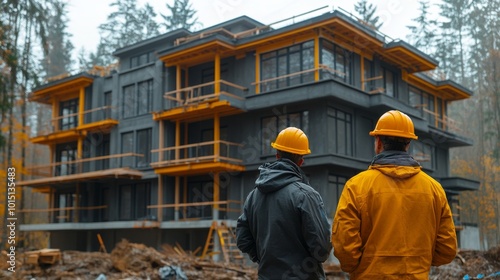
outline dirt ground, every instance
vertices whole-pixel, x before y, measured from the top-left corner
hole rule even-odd
[[[125,240],[118,243],[111,253],[91,252],[63,251],[61,260],[51,265],[36,265],[26,264],[24,254],[20,253],[16,258],[16,272],[12,273],[7,270],[8,266],[6,252],[2,252],[0,259],[0,279],[56,279],[61,280],[78,279],[101,280],[124,279],[132,280],[139,279],[163,280],[170,279],[190,279],[250,280],[257,279],[256,266],[246,266],[234,264],[225,264],[202,260],[177,246],[166,245],[159,251],[141,244],[130,243]],[[434,280],[461,279],[500,279],[500,247],[485,252],[479,251],[461,251],[452,263],[444,266],[432,268],[430,278]],[[326,264],[325,269],[328,280],[349,279],[336,264]]]

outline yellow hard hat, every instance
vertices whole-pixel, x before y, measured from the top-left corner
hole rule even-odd
[[[312,153],[309,148],[309,144],[308,139],[305,133],[301,130],[295,127],[289,127],[282,130],[278,135],[275,142],[271,143],[271,146],[276,149],[281,151],[288,152],[293,154],[304,155]]]
[[[369,135],[374,136],[389,136],[405,138],[418,140],[418,136],[415,135],[413,122],[409,116],[397,110],[392,110],[383,114],[379,119],[374,130],[369,133]]]

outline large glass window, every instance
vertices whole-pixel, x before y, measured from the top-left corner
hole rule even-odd
[[[326,40],[323,39],[321,49],[321,64],[327,67],[328,72],[323,72],[321,76],[322,79],[333,77],[334,78],[350,84],[352,83],[350,73],[352,68],[351,63],[352,58],[351,53],[345,49]]]
[[[123,87],[123,111],[122,109],[123,114],[123,118],[126,118],[134,116],[135,114],[136,101],[134,92],[135,90],[135,84],[131,85],[130,85]]]
[[[133,153],[134,151],[133,139],[134,133],[132,132],[128,132],[126,133],[122,133],[121,138],[121,142],[122,152],[123,154],[128,153]],[[132,167],[134,162],[134,157],[128,156],[122,158],[122,167]]]
[[[334,217],[339,200],[345,184],[347,180],[347,178],[346,177],[329,174],[328,179],[328,186],[327,195],[323,194],[322,193],[323,197],[327,197],[330,199],[331,203],[325,204],[325,206],[327,214],[330,214],[330,218]]]
[[[262,54],[260,57],[261,73],[261,92],[266,92],[272,90],[295,85],[313,81],[314,79],[314,74],[312,71],[302,73],[300,72],[314,68],[314,41],[308,41],[296,45]]]
[[[119,219],[123,220],[148,219],[148,212],[147,207],[150,203],[150,194],[151,190],[149,182],[136,184],[124,185],[119,186]]]
[[[435,167],[434,163],[434,159],[433,155],[435,151],[434,150],[434,146],[429,145],[429,144],[418,141],[412,141],[411,145],[410,146],[410,152],[415,159],[419,162],[421,166],[428,169],[432,169]]]
[[[136,147],[137,153],[143,155],[143,157],[139,157],[137,163],[137,167],[148,167],[151,161],[151,151],[152,147],[151,140],[151,129],[143,129],[145,130],[141,130],[137,131],[137,145]]]
[[[302,111],[304,112],[299,112],[268,117],[262,118],[261,123],[262,130],[261,131],[261,155],[268,155],[274,153],[273,149],[271,146],[271,142],[275,141],[276,138],[279,132],[287,127],[291,126],[299,128],[304,131],[304,133],[308,134],[308,111]]]
[[[331,144],[333,147],[334,152],[338,154],[352,156],[353,154],[353,144],[352,146],[353,134],[352,115],[348,113],[338,109],[329,106],[328,111],[328,116],[332,119],[331,121],[332,129],[329,129],[329,137],[332,141]]]
[[[104,106],[105,108],[103,114],[103,119],[109,119],[113,116],[111,116],[112,109],[111,111],[112,101],[112,92],[110,91],[104,93]]]
[[[152,111],[153,97],[153,80],[150,80],[138,83],[138,102],[137,114],[140,115],[146,114],[151,112]]]
[[[74,142],[69,143],[61,144],[56,147],[56,162],[58,163],[55,170],[56,176],[76,174],[77,170],[77,166],[74,162],[77,158],[77,144],[78,143]]]
[[[139,55],[131,57],[130,60],[130,68],[131,68],[146,64],[153,61],[155,57],[154,52],[146,52],[148,53],[143,53]]]
[[[78,125],[78,112],[79,102],[78,98],[74,98],[76,99],[72,99],[65,101],[60,102],[60,109],[59,116],[61,117],[59,120],[59,129],[62,130],[66,130],[77,127]]]
[[[384,88],[385,92],[388,96],[395,97],[396,97],[396,85],[395,76],[393,72],[387,69],[383,68],[384,82]]]
[[[152,111],[153,97],[153,79],[145,81],[139,82],[136,88],[135,84],[130,85],[123,87],[123,118],[133,117],[135,116],[147,114]]]

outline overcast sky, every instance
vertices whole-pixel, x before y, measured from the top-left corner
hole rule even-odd
[[[191,0],[192,6],[197,12],[198,21],[206,28],[242,15],[248,16],[264,24],[269,24],[326,6],[329,6],[307,17],[339,8],[339,7],[355,15],[354,6],[357,0],[236,0]],[[73,34],[72,41],[75,47],[75,55],[83,46],[87,52],[95,50],[99,40],[98,26],[106,21],[107,17],[113,10],[109,5],[115,0],[69,0],[68,5],[68,32]],[[413,24],[412,19],[418,16],[419,0],[392,0],[380,1],[372,0],[367,2],[377,4],[377,14],[383,23],[380,31],[394,39],[402,39],[406,41],[406,36],[409,32],[406,26]],[[173,0],[138,0],[138,7],[142,7],[147,3],[154,7],[160,21],[160,13],[169,14],[166,3],[172,4]],[[436,3],[440,0],[429,0],[430,3]]]

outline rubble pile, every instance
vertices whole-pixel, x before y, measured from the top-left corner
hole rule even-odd
[[[485,252],[472,250],[461,250],[457,255],[457,256],[452,263],[438,267],[432,269],[430,280],[467,279],[500,279],[500,246],[491,249]]]
[[[257,279],[256,266],[247,266],[202,260],[193,253],[184,251],[177,243],[175,246],[164,244],[160,251],[142,244],[136,244],[123,240],[115,246],[111,253],[91,252],[63,251],[61,259],[57,263],[49,265],[45,264],[34,265],[26,263],[24,254],[20,253],[16,256],[16,273],[8,272],[7,256],[4,250],[0,256],[0,279],[59,279],[63,280],[76,279],[102,280],[123,279],[133,280],[138,279],[164,280],[168,279],[183,280],[201,279],[248,280]],[[460,252],[452,263],[439,267],[432,267],[430,279],[436,280],[459,279],[500,279],[500,247],[496,247],[485,252],[468,250]],[[337,264],[327,263],[324,268],[329,280],[348,279],[347,274],[343,273]]]

